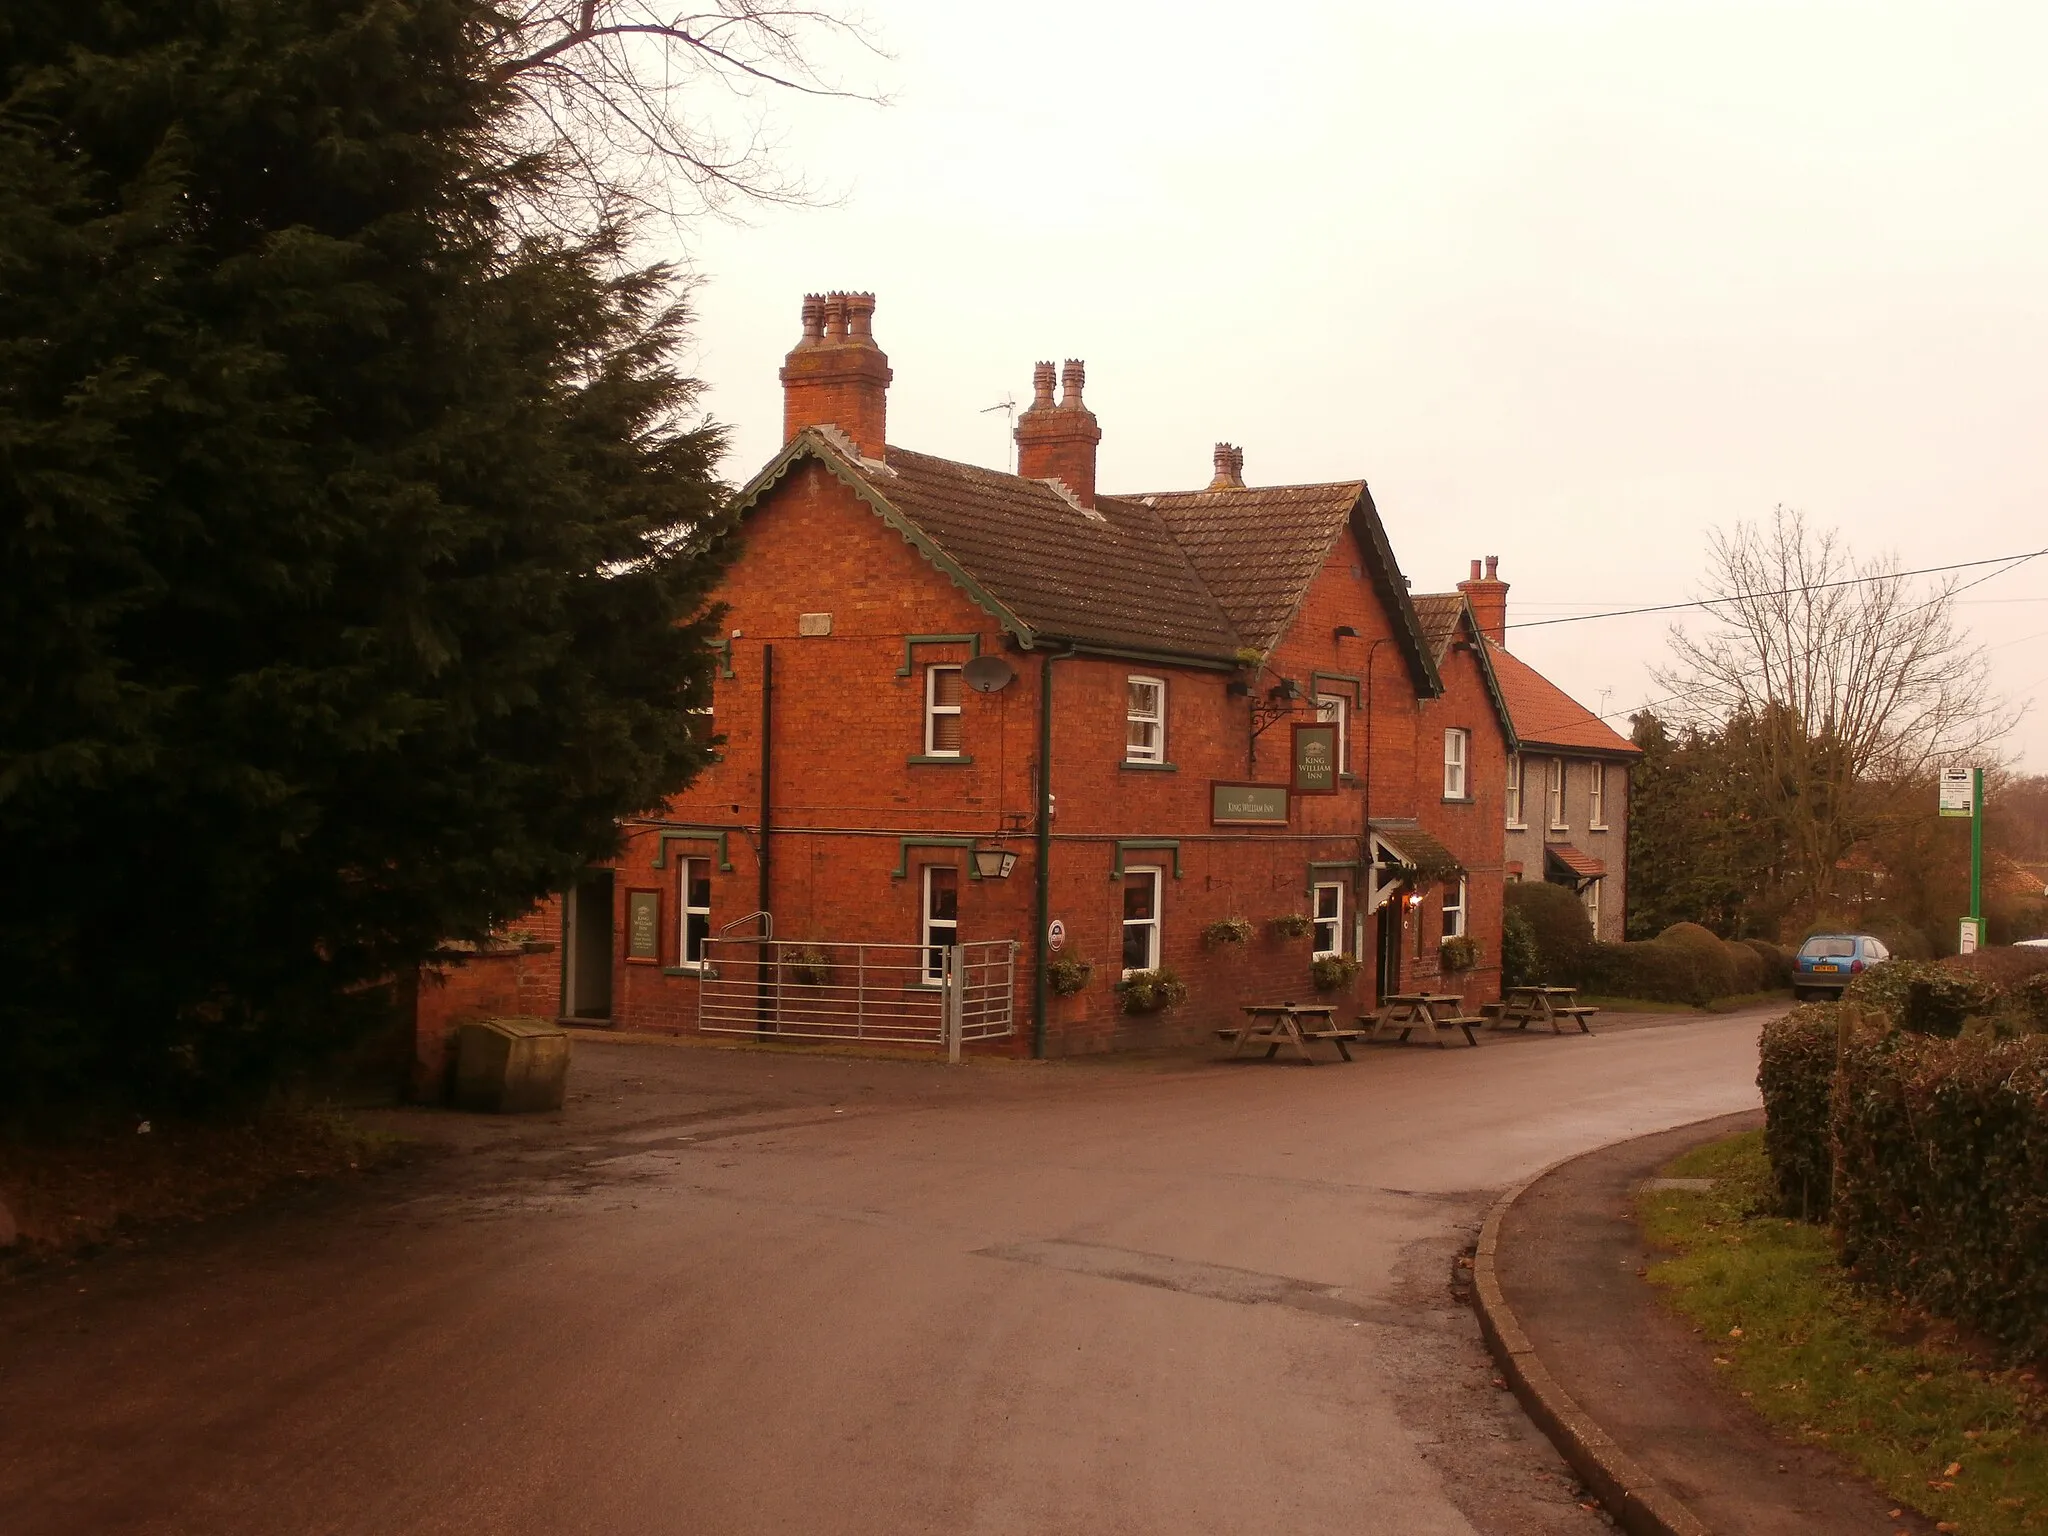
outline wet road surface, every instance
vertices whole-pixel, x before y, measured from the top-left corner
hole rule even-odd
[[[0,1289],[0,1525],[12,1536],[88,1533],[845,1533],[1552,1533],[1606,1528],[1494,1376],[1452,1280],[1492,1193],[1564,1156],[1632,1135],[1754,1106],[1758,1015],[1628,1020],[1596,1037],[1491,1038],[1480,1050],[1372,1049],[1353,1065],[1175,1062],[941,1066],[578,1040],[570,1111],[545,1123],[399,1111],[388,1122],[454,1150],[369,1183]]]

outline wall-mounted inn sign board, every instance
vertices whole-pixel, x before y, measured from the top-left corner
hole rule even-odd
[[[1298,794],[1334,794],[1338,792],[1338,725],[1333,722],[1297,722],[1292,725],[1291,787]]]
[[[1263,785],[1212,781],[1212,825],[1286,825],[1289,820],[1289,787],[1284,785]]]
[[[632,889],[627,891],[626,958],[629,962],[646,963],[660,963],[661,891],[652,889]]]

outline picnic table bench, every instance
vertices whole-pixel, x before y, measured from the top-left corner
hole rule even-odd
[[[1218,1038],[1234,1042],[1229,1060],[1238,1058],[1253,1042],[1267,1041],[1266,1060],[1273,1059],[1282,1044],[1290,1044],[1305,1063],[1315,1064],[1307,1050],[1307,1041],[1316,1040],[1334,1043],[1345,1062],[1353,1059],[1347,1045],[1364,1037],[1361,1031],[1339,1027],[1335,1021],[1336,1005],[1301,1005],[1289,1003],[1243,1005],[1249,1021],[1245,1027],[1217,1029]]]
[[[1414,1030],[1427,1029],[1434,1034],[1440,1047],[1447,1048],[1452,1031],[1461,1031],[1469,1045],[1478,1045],[1474,1029],[1485,1021],[1481,1016],[1463,1014],[1463,1000],[1460,994],[1437,993],[1387,994],[1374,1017],[1368,1041],[1379,1042],[1389,1032],[1398,1032],[1398,1043],[1406,1043]]]
[[[1503,1028],[1511,1024],[1525,1031],[1531,1022],[1549,1024],[1555,1033],[1562,1034],[1565,1021],[1576,1024],[1582,1033],[1591,1034],[1589,1019],[1600,1011],[1598,1007],[1577,1004],[1577,988],[1543,985],[1526,985],[1506,988],[1496,1026]]]

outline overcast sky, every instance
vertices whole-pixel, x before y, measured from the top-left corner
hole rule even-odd
[[[702,278],[695,364],[735,437],[727,477],[743,482],[780,444],[779,360],[797,338],[801,294],[836,287],[877,293],[876,335],[893,362],[891,442],[1007,468],[1005,396],[1027,399],[1033,360],[1085,358],[1107,492],[1205,485],[1214,441],[1241,444],[1251,484],[1366,477],[1416,591],[1448,589],[1475,556],[1499,555],[1513,622],[1696,596],[1707,531],[1787,505],[1915,568],[2048,547],[2048,7],[2036,5],[1534,3],[1470,0],[1276,7],[875,0],[863,13],[889,58],[842,61],[844,77],[885,90],[892,103],[773,101],[780,160],[834,201],[697,226],[684,259]],[[1961,614],[1990,651],[2000,691],[2038,704],[2009,744],[2033,771],[2048,771],[2048,557],[1976,587]],[[1595,709],[1620,712],[1653,697],[1666,620],[1630,618],[1512,631],[1509,645]]]

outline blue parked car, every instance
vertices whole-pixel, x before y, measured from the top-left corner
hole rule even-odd
[[[1797,953],[1792,979],[1794,999],[1803,1000],[1825,994],[1839,995],[1853,978],[1870,967],[1892,958],[1886,946],[1874,936],[1859,934],[1828,934],[1809,937]]]

